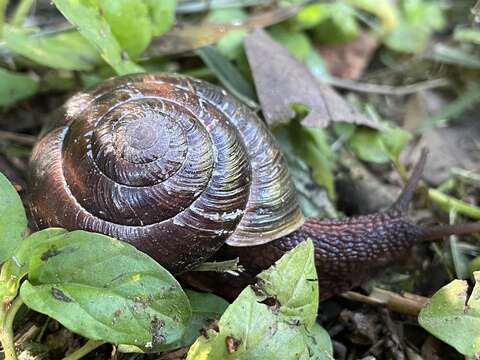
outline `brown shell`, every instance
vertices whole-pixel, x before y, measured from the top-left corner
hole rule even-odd
[[[295,191],[282,155],[269,131],[256,115],[221,89],[210,84],[184,76],[168,74],[139,74],[110,79],[88,92],[77,94],[67,102],[34,149],[30,166],[30,208],[39,227],[60,226],[69,229],[83,229],[103,233],[127,241],[156,259],[172,271],[177,272],[192,268],[212,256],[225,242],[233,246],[248,246],[265,243],[291,232],[301,226],[304,220],[296,200]]]

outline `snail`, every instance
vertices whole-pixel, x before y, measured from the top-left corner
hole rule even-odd
[[[213,258],[225,259],[238,257],[246,270],[240,277],[233,279],[226,274],[192,275],[188,273],[183,277],[199,287],[225,293],[232,296],[253,279],[258,272],[269,267],[287,251],[308,238],[313,240],[322,299],[337,294],[361,283],[376,269],[400,257],[417,242],[454,233],[459,234],[480,231],[480,224],[424,227],[411,222],[405,213],[425,162],[423,154],[398,201],[386,212],[343,219],[305,219],[297,203],[295,191],[285,160],[269,130],[257,115],[222,89],[203,81],[176,74],[137,74],[109,79],[88,92],[81,92],[71,98],[48,123],[32,152],[29,169],[29,206],[33,219],[39,228],[60,226],[70,230],[79,229],[103,233],[128,242],[155,259],[173,273],[184,273]]]

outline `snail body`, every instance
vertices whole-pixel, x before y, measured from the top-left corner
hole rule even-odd
[[[184,76],[171,74],[139,74],[110,79],[90,91],[79,93],[70,99],[47,126],[32,153],[29,169],[29,204],[32,215],[39,228],[59,226],[70,230],[81,229],[103,233],[128,242],[149,255],[175,274],[191,269],[215,255],[219,258],[239,257],[247,270],[237,284],[240,289],[259,272],[272,264],[287,251],[308,237],[313,240],[321,288],[330,289],[320,294],[324,298],[357,285],[375,268],[396,259],[421,238],[429,237],[426,231],[411,222],[403,215],[422,167],[422,161],[400,199],[390,210],[384,213],[339,220],[304,219],[296,199],[295,191],[284,159],[272,135],[260,119],[244,105],[214,85]],[[220,275],[206,279],[200,287],[212,288],[229,278]]]

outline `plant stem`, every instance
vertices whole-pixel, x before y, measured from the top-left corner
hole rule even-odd
[[[232,273],[236,275],[244,270],[242,266],[238,264],[240,259],[236,258],[236,259],[224,261],[216,262],[206,262],[193,269],[193,271],[225,272]]]
[[[6,329],[1,329],[0,332],[0,340],[2,344],[5,360],[17,360],[15,345],[13,339],[13,333],[6,331],[4,330]]]
[[[79,348],[69,355],[63,358],[65,359],[62,360],[74,360],[81,359],[81,358],[97,348],[104,344],[106,342],[93,340],[88,340],[83,346]]]
[[[17,360],[17,357],[15,347],[13,329],[13,323],[15,316],[17,312],[20,308],[23,303],[20,297],[17,297],[11,304],[8,310],[5,311],[4,309],[0,310],[1,314],[0,315],[1,328],[0,329],[0,341],[2,345],[4,352],[5,360]]]
[[[476,219],[480,219],[480,208],[467,203],[447,195],[435,189],[429,189],[428,193],[429,197],[432,201],[436,203],[445,210],[448,211],[453,208],[459,213],[470,217]]]

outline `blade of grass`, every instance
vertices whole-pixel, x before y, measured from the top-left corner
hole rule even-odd
[[[5,13],[8,0],[0,0],[0,39],[3,39],[3,28],[5,20]]]
[[[26,15],[27,15],[31,8],[33,4],[34,0],[21,0],[20,2],[15,9],[10,23],[14,26],[21,26]]]
[[[202,58],[200,59],[211,69],[225,87],[240,100],[249,106],[254,108],[258,106],[255,102],[255,93],[250,83],[248,83],[236,67],[213,46],[206,46],[194,51]]]

